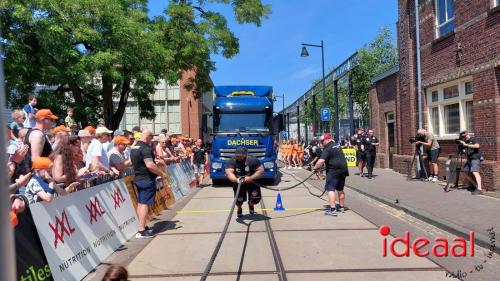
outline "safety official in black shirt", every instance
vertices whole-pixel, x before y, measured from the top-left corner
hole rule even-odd
[[[337,211],[344,212],[345,195],[344,191],[345,179],[349,175],[347,162],[344,154],[341,148],[333,142],[331,134],[324,134],[323,141],[324,148],[320,157],[313,170],[320,170],[325,164],[326,174],[326,178],[325,189],[327,190],[330,207],[330,209],[325,211],[325,215],[337,216]],[[335,191],[338,191],[340,209],[336,210]]]
[[[243,147],[238,147],[235,152],[235,156],[227,161],[225,171],[227,177],[233,184],[233,190],[238,199],[236,204],[237,208],[237,216],[242,217],[242,206],[243,202],[247,201],[247,195],[248,197],[249,213],[254,215],[254,205],[259,203],[261,199],[261,191],[259,186],[254,183],[254,181],[261,178],[264,173],[264,168],[260,162],[256,157],[247,154],[247,149]],[[240,188],[239,194],[236,194],[239,178],[243,178],[243,182]]]
[[[376,148],[379,144],[379,140],[374,136],[374,131],[372,130],[368,130],[368,132],[367,136],[362,139],[362,143],[363,143],[366,155],[366,161],[368,172],[368,177],[370,180],[373,176],[373,168],[375,163],[376,157]]]
[[[354,139],[352,140],[352,144],[354,145],[356,152],[356,158],[357,164],[356,162],[359,172],[360,176],[363,177],[364,175],[364,168],[366,165],[366,152],[363,143],[363,138],[367,135],[365,135],[363,130],[359,128],[357,135],[354,135]]]

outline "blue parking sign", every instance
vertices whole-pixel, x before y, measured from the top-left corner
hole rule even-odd
[[[324,121],[330,121],[330,109],[328,108],[322,108],[321,113],[321,120]]]

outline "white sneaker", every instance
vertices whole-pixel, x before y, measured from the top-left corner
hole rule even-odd
[[[433,177],[431,181],[434,182],[438,182],[439,181],[437,176],[436,176],[434,177]]]
[[[434,177],[430,176],[427,180],[429,181],[433,181]]]
[[[298,169],[302,169],[303,168],[299,166]]]

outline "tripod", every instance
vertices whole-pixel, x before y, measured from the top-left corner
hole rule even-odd
[[[428,177],[428,175],[425,166],[424,167],[423,155],[421,151],[421,146],[417,144],[416,149],[411,162],[409,166],[408,167],[407,180],[413,179],[412,178],[412,168],[415,163],[415,161],[418,155],[420,170],[418,174],[417,172],[416,179],[421,179],[423,173],[425,181]]]
[[[459,147],[454,159],[451,159],[449,166],[447,181],[446,185],[444,188],[444,192],[449,192],[451,187],[452,188],[458,188],[461,169],[462,169],[463,157],[464,153],[462,148]],[[452,185],[453,182],[453,187]]]

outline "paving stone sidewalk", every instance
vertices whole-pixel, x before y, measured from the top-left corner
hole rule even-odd
[[[443,191],[443,187],[437,183],[425,182],[414,180],[408,181],[406,176],[387,169],[375,169],[373,180],[355,175],[358,169],[352,168],[346,182],[348,187],[397,208],[403,209],[413,215],[439,227],[463,237],[468,237],[470,231],[474,231],[476,239],[482,247],[487,247],[491,243],[487,230],[493,227],[495,231],[500,232],[500,199],[488,196],[478,195],[472,195],[466,190],[453,190],[447,193]],[[306,170],[293,170],[286,170],[304,179],[310,172]],[[325,181],[313,180],[308,181],[318,188],[323,188]],[[348,195],[346,205],[348,204]]]

